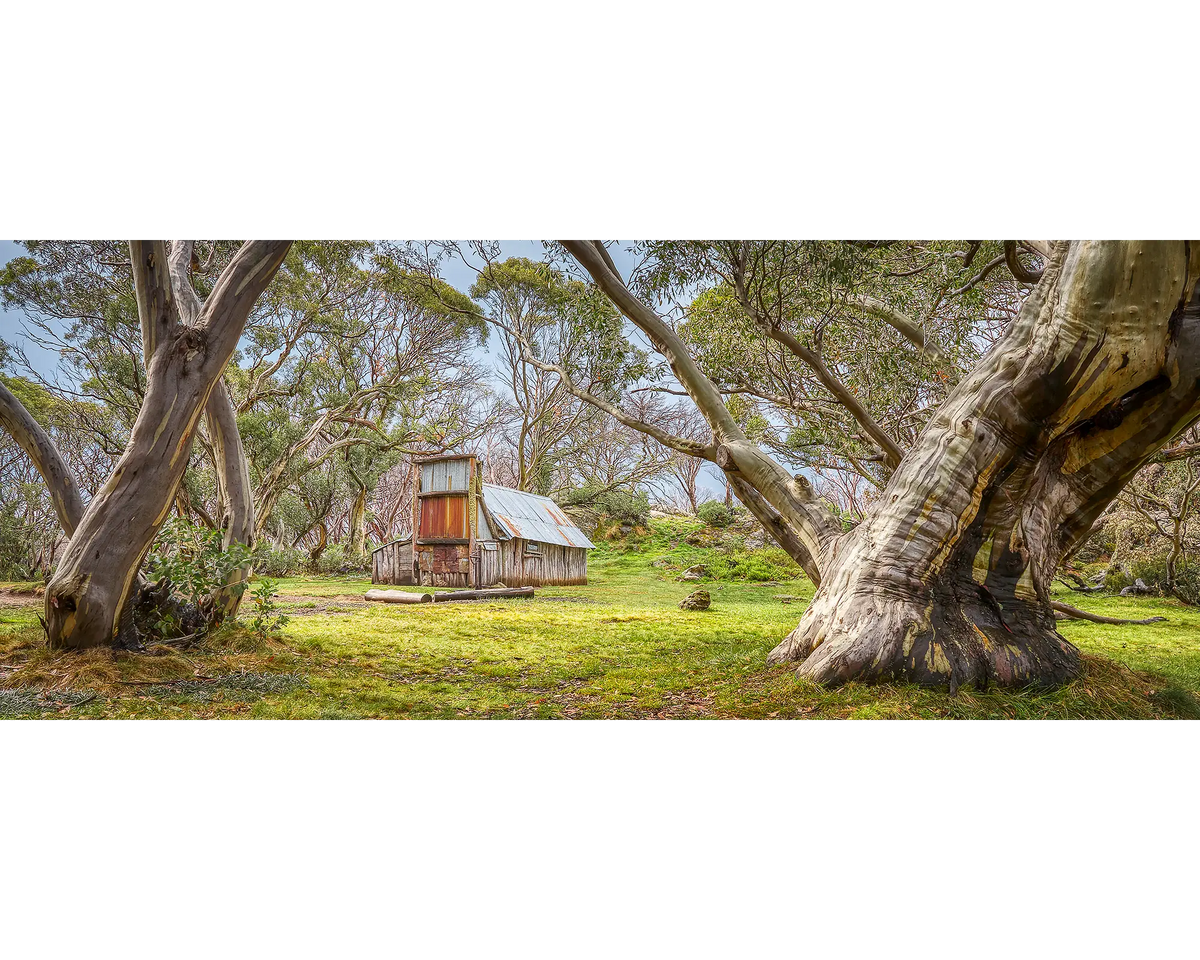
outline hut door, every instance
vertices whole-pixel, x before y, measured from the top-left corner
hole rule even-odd
[[[477,541],[476,546],[476,588],[483,588],[491,586],[498,582],[500,578],[500,552],[495,542]]]
[[[536,541],[527,541],[523,553],[523,571],[525,584],[540,585],[544,582],[543,569],[543,545]]]

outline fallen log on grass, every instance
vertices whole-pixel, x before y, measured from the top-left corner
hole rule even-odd
[[[1116,625],[1146,625],[1158,622],[1164,622],[1167,618],[1159,616],[1142,619],[1127,619],[1107,617],[1091,613],[1058,601],[1052,601],[1051,606],[1056,614],[1056,619],[1076,619],[1103,624]]]
[[[432,599],[436,602],[511,597],[533,597],[536,591],[531,585],[526,587],[467,590],[454,591],[434,594]]]
[[[411,593],[402,591],[371,589],[364,594],[366,600],[390,603],[425,603],[432,602],[434,596],[429,593]]]

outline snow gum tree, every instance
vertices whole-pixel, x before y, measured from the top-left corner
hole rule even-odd
[[[189,458],[196,430],[224,369],[232,357],[250,310],[278,269],[291,243],[284,241],[249,241],[242,246],[222,272],[209,296],[201,303],[188,286],[186,293],[172,275],[165,241],[130,241],[138,310],[146,356],[146,391],[124,452],[109,478],[88,503],[46,591],[46,623],[51,646],[65,649],[136,644],[130,599],[142,560],[167,518]]]
[[[884,472],[875,508],[848,533],[829,514],[801,475],[792,475],[749,438],[725,402],[727,393],[701,369],[675,328],[626,285],[600,241],[563,241],[564,247],[663,356],[673,376],[709,423],[713,440],[703,444],[666,434],[576,387],[579,395],[676,450],[709,460],[721,467],[737,494],[820,586],[797,627],[770,655],[772,662],[798,662],[800,674],[823,683],[904,680],[954,689],[964,685],[1055,685],[1079,673],[1080,653],[1057,632],[1049,588],[1060,560],[1080,541],[1137,470],[1200,415],[1200,249],[1195,242],[1075,242],[1033,246],[1043,267],[1028,266],[1012,241],[996,259],[1033,288],[995,342],[934,409],[907,449],[897,444],[823,356],[770,316],[759,318],[764,329],[809,367],[878,449]],[[920,324],[874,301],[868,310],[926,352]]]

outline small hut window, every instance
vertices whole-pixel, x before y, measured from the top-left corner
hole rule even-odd
[[[526,547],[526,553],[531,553],[536,554],[540,553],[540,544],[536,542],[527,542]]]

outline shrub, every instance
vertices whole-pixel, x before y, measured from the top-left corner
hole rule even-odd
[[[562,494],[558,498],[559,505],[565,508],[579,508],[594,512],[601,516],[636,526],[644,526],[648,523],[650,507],[648,494],[644,491],[631,491],[623,489],[606,489],[597,484],[587,484]]]
[[[1166,557],[1162,555],[1138,555],[1129,559],[1125,564],[1111,570],[1105,579],[1105,586],[1111,590],[1118,591],[1140,579],[1149,587],[1164,595],[1168,594],[1167,583]],[[1175,596],[1186,603],[1194,605],[1200,604],[1200,565],[1182,558],[1176,563]]]
[[[306,556],[302,551],[284,546],[275,546],[265,542],[258,548],[255,554],[255,569],[260,574],[273,577],[284,577],[294,574],[300,570],[305,562]]]
[[[234,544],[223,548],[221,531],[196,526],[177,516],[164,526],[146,560],[148,578],[153,581],[167,580],[176,596],[193,612],[198,611],[207,620],[208,603],[213,593],[226,582],[227,578],[250,560],[251,552],[244,544]],[[176,628],[166,613],[155,626],[159,631],[166,632]],[[247,584],[241,583],[234,587],[236,592],[244,593]]]
[[[151,581],[166,581],[169,587],[144,593],[143,600],[158,597],[133,615],[140,618],[139,626],[156,634],[204,634],[211,628],[214,611],[211,604],[212,595],[232,576],[240,576],[240,568],[250,562],[251,550],[243,544],[233,544],[226,548],[221,547],[221,531],[197,527],[180,517],[174,517],[164,526],[146,558],[146,573]],[[240,595],[246,593],[246,581],[233,583],[233,593]]]
[[[719,528],[728,526],[733,518],[733,514],[729,507],[719,501],[706,501],[700,505],[697,511],[697,517],[709,526]]]
[[[286,614],[279,612],[276,601],[278,587],[275,581],[269,578],[263,578],[258,583],[251,595],[253,618],[250,624],[251,629],[259,639],[265,639],[270,633],[278,633],[289,620]]]

